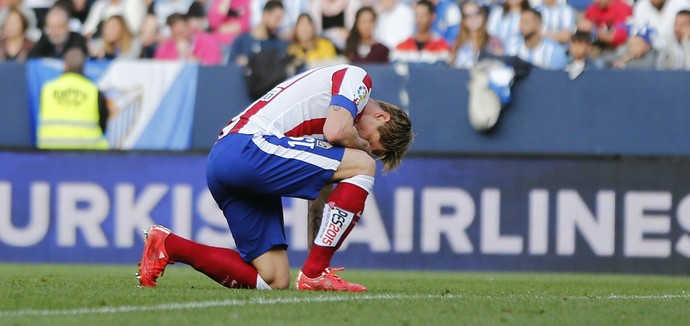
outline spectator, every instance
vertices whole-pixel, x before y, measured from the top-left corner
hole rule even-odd
[[[571,38],[569,49],[569,53],[570,55],[568,64],[565,69],[569,74],[570,79],[574,79],[584,71],[599,68],[598,64],[597,64],[589,58],[592,47],[592,39],[590,33],[580,32],[575,32]]]
[[[520,20],[520,32],[523,38],[523,41],[518,50],[517,56],[521,59],[543,69],[558,70],[564,70],[566,63],[566,58],[565,49],[559,43],[547,38],[542,35],[542,18],[540,13],[533,9],[528,9],[522,12]]]
[[[63,74],[56,79],[45,84],[41,90],[40,109],[37,130],[37,147],[43,149],[108,149],[108,143],[103,135],[106,129],[108,114],[105,98],[98,90],[95,84],[82,75],[86,56],[80,48],[70,48],[64,54],[65,70]]]
[[[85,38],[81,34],[70,31],[69,26],[70,13],[63,7],[54,5],[46,15],[45,32],[29,53],[29,58],[47,57],[58,58],[62,58],[66,50],[72,48],[78,48],[82,50],[86,56],[87,51]]]
[[[656,67],[660,69],[681,70],[681,69],[690,70],[690,10],[681,10],[676,15],[674,26],[674,36],[667,42],[667,46],[660,51],[659,61]]]
[[[140,32],[143,21],[146,14],[146,8],[141,0],[96,0],[93,4],[90,12],[83,26],[82,33],[88,38],[100,36],[100,28],[104,20],[114,15],[118,15],[124,18],[130,31],[136,34]]]
[[[272,0],[267,2],[263,9],[263,13],[261,23],[247,32],[242,34],[233,42],[230,53],[229,62],[242,66],[246,66],[251,56],[262,51],[277,51],[284,54],[286,53],[288,42],[277,37],[283,20],[284,10],[280,1]]]
[[[543,24],[542,31],[544,36],[565,45],[570,41],[575,29],[575,10],[565,2],[559,2],[559,0],[543,0],[544,3],[534,8],[541,13]]]
[[[142,26],[141,32],[139,35],[139,39],[141,47],[141,53],[140,57],[143,58],[150,59],[154,57],[158,44],[160,35],[159,32],[159,25],[158,27],[157,19],[154,15],[148,14],[144,19]]]
[[[346,39],[350,30],[354,23],[356,12],[361,6],[360,0],[312,0],[310,3],[310,13],[320,34],[329,39],[336,47],[341,52],[344,48]]]
[[[90,44],[89,49],[91,56],[98,59],[113,59],[117,58],[132,59],[140,58],[141,50],[141,46],[138,40],[128,29],[125,19],[122,16],[116,15],[108,18],[103,22],[101,38]]]
[[[75,10],[75,5],[73,0],[57,0],[53,6],[60,6],[64,8],[69,14],[69,29],[74,32],[80,33],[81,34],[83,26],[82,21],[79,20],[78,14]]]
[[[3,26],[9,12],[14,8],[20,11],[22,15],[25,19],[27,23],[27,27],[26,36],[32,41],[37,41],[41,36],[41,31],[37,27],[37,20],[36,16],[34,12],[31,8],[27,6],[25,2],[21,0],[0,0],[0,4],[2,4],[5,6],[0,7],[0,26]]]
[[[245,68],[245,80],[250,98],[257,99],[265,94],[281,82],[295,73],[295,64],[292,56],[287,55],[288,42],[278,37],[284,15],[284,7],[280,1],[271,0],[266,3],[263,9],[261,22],[247,33],[243,33],[234,41],[230,53],[229,61]]]
[[[614,55],[607,55],[602,59],[608,67],[620,69],[653,69],[656,67],[658,58],[658,53],[652,46],[651,35],[652,31],[649,29],[642,29],[627,40],[626,44],[617,48]]]
[[[327,62],[332,62],[337,56],[335,46],[328,40],[317,35],[313,21],[309,14],[305,13],[298,18],[297,23],[294,29],[294,38],[287,50],[288,54],[294,56],[296,60],[295,65],[304,68],[310,68],[321,65]]]
[[[656,32],[652,36],[653,44],[655,48],[660,50],[666,46],[666,41],[670,41],[674,35],[674,22],[676,18],[676,14],[680,11],[690,9],[690,0],[639,0],[634,4],[633,15],[633,24],[637,27],[642,28],[646,27],[651,28]]]
[[[632,13],[632,8],[622,0],[593,0],[593,2],[586,10],[583,18],[578,22],[577,30],[591,33],[595,39],[595,44],[605,50],[609,49],[613,49],[624,43],[627,38],[627,29],[626,22]]]
[[[25,34],[28,27],[28,22],[26,18],[17,7],[12,7],[7,14],[4,24],[0,25],[0,62],[5,61],[13,61],[22,62],[26,61],[30,50],[33,45],[32,41],[26,38]]]
[[[160,44],[157,49],[155,55],[155,59],[172,60],[183,60],[197,62],[203,65],[216,65],[221,63],[222,55],[219,45],[214,38],[207,34],[203,33],[194,33],[188,24],[186,16],[174,12],[167,20],[167,24],[171,31],[171,37]]]
[[[469,69],[477,63],[482,53],[488,53],[498,56],[503,55],[503,49],[501,41],[496,37],[490,35],[486,29],[486,24],[487,14],[486,10],[477,3],[472,1],[468,1],[463,4],[461,9],[462,15],[462,19],[460,31],[458,36],[454,43],[449,62],[450,66],[457,68]]]
[[[502,41],[504,50],[507,55],[516,55],[519,46],[521,42],[519,24],[521,15],[524,10],[530,8],[528,0],[506,0],[502,6],[496,6],[489,12],[488,24],[487,28],[490,34],[497,37]]]
[[[194,1],[185,15],[187,19],[188,24],[193,33],[205,33],[209,32],[209,24],[205,8],[199,1]],[[220,40],[214,36],[214,37],[219,44]]]
[[[164,37],[169,37],[171,32],[167,25],[167,18],[171,15],[175,13],[183,15],[187,14],[194,0],[154,0],[152,6],[153,12],[157,19],[160,30],[160,34]]]
[[[289,40],[293,39],[293,30],[298,18],[300,14],[310,12],[310,2],[314,0],[283,0],[282,3],[285,13],[279,34],[282,39]],[[250,0],[250,28],[256,27],[260,24],[262,17],[262,12],[267,0]],[[317,25],[317,30],[319,29]]]
[[[415,16],[414,11],[411,6],[406,3],[402,3],[398,0],[379,0],[377,11],[377,20],[374,34],[374,38],[378,40],[389,49],[393,49],[399,44],[410,37],[414,34],[414,22]]]
[[[459,33],[461,18],[460,13],[460,9],[457,2],[454,0],[432,0],[431,2],[436,6],[435,15],[436,18],[432,24],[432,30],[444,39],[448,44],[452,45]]]
[[[214,0],[211,5],[208,15],[209,24],[211,32],[215,35],[221,44],[227,47],[231,45],[235,38],[242,33],[249,31],[250,27],[250,0]]]
[[[346,57],[351,63],[366,64],[371,64],[376,63],[383,64],[388,63],[389,49],[384,45],[378,42],[374,37],[374,29],[376,25],[376,13],[372,7],[365,6],[359,9],[356,15],[354,25],[347,38],[344,52]]]
[[[87,18],[89,14],[94,1],[92,0],[72,0],[72,17],[76,19],[83,25]]]
[[[427,0],[421,0],[416,3],[414,8],[416,24],[416,33],[411,37],[401,43],[393,50],[392,57],[392,62],[420,65],[446,65],[449,58],[451,49],[447,42],[442,38],[434,34],[430,26],[434,20],[435,10],[433,3]]]

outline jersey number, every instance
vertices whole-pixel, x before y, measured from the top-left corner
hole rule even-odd
[[[302,146],[307,147],[311,149],[314,149],[315,143],[315,139],[313,138],[297,137],[288,137],[291,139],[287,142],[291,147]]]

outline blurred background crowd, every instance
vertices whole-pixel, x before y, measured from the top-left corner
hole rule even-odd
[[[482,55],[515,56],[540,68],[578,72],[589,69],[648,69],[671,70],[690,69],[690,0],[463,0],[350,0],[56,0],[0,0],[0,61],[19,61],[43,57],[62,58],[67,49],[78,47],[92,60],[130,59],[185,60],[207,65],[235,64],[246,67],[258,53],[271,53],[276,61],[284,54],[293,59],[289,63],[298,69],[340,62],[365,63],[402,63],[471,69]]]

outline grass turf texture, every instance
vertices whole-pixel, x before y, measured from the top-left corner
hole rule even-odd
[[[365,294],[281,291],[232,290],[224,288],[187,266],[170,266],[156,289],[138,289],[134,278],[135,266],[52,265],[26,265],[0,264],[0,325],[123,325],[132,324],[149,325],[312,324],[327,325],[350,324],[375,325],[544,324],[548,325],[619,324],[688,325],[690,320],[690,281],[687,277],[609,275],[512,273],[450,273],[386,271],[347,271],[340,273],[344,278],[367,285],[370,291]]]

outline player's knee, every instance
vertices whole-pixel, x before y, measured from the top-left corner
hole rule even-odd
[[[288,289],[290,285],[290,277],[288,273],[288,275],[284,275],[278,276],[272,280],[272,282],[268,283],[272,290],[273,289]]]
[[[353,175],[362,175],[375,176],[376,170],[376,164],[374,159],[370,156],[364,152],[360,152],[357,158],[356,170]]]
[[[334,181],[338,181],[358,175],[365,175],[374,177],[376,172],[376,161],[364,151],[351,149],[346,149],[346,151],[340,166],[336,172],[333,178]]]
[[[287,289],[290,284],[290,279],[289,270],[287,271],[273,271],[272,273],[268,273],[264,271],[260,273],[260,277],[266,282],[271,289]]]
[[[284,289],[288,287],[290,283],[290,270],[286,250],[281,248],[274,248],[252,261],[252,264],[256,269],[262,280],[272,289]]]

